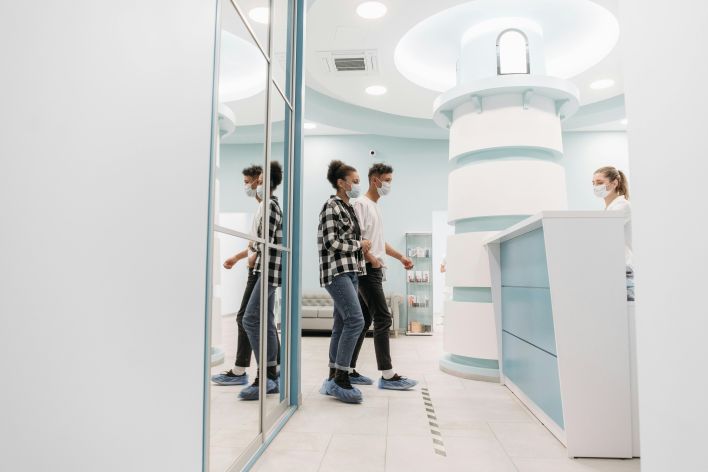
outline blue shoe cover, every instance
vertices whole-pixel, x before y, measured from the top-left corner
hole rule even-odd
[[[345,403],[360,403],[363,401],[363,397],[361,391],[355,387],[351,389],[345,389],[336,384],[333,380],[327,386],[326,393]]]
[[[229,375],[225,372],[220,374],[214,375],[211,377],[211,381],[219,385],[223,385],[227,386],[234,385],[248,385],[248,375],[244,373],[243,375]]]
[[[391,379],[387,380],[383,378],[379,378],[379,388],[383,389],[400,390],[407,390],[412,388],[419,383],[415,380],[396,375]]]

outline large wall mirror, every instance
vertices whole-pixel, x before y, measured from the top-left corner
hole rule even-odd
[[[293,0],[220,0],[220,26],[216,97],[218,113],[215,140],[212,207],[213,229],[208,374],[206,379],[205,471],[216,472],[241,470],[262,444],[267,434],[290,405],[290,300],[292,220],[293,108],[291,100],[292,81]]]

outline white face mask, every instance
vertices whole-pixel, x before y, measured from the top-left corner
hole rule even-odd
[[[607,188],[607,186],[603,184],[604,185],[597,185],[593,187],[593,190],[596,197],[604,199],[608,196],[610,192]]]
[[[377,193],[378,191],[379,196],[384,196],[389,194],[391,190],[391,182],[381,181],[382,186],[379,188],[377,188]]]
[[[260,185],[258,185],[256,189],[256,195],[259,199],[263,200],[264,198],[264,188],[262,184]]]
[[[360,186],[361,185],[352,183],[351,186],[352,186],[351,190],[346,191],[347,196],[350,198],[357,198],[361,195]]]
[[[248,197],[255,197],[256,195],[256,189],[253,189],[251,185],[252,184],[245,184],[245,189],[244,187],[245,192]]]

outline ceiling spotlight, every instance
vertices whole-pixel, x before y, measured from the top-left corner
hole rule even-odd
[[[625,118],[620,121],[621,124],[626,126],[628,122],[627,118]]]
[[[270,13],[268,7],[257,7],[249,10],[248,16],[254,21],[261,24],[268,24],[270,19]]]
[[[590,88],[594,90],[600,90],[609,88],[614,86],[616,82],[612,79],[602,79],[591,83]]]
[[[303,124],[303,128],[307,130],[311,130],[317,128],[317,124],[315,123],[310,122],[306,122]]]
[[[369,1],[362,3],[357,7],[356,11],[359,16],[366,19],[377,19],[383,17],[387,11],[387,7],[383,3],[375,1]]]
[[[367,94],[374,95],[376,96],[385,94],[387,91],[386,87],[385,87],[381,85],[374,85],[366,88],[365,90]]]

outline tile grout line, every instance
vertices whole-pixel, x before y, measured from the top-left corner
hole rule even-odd
[[[329,448],[334,435],[334,433],[330,433],[328,441],[321,458],[319,464],[317,468],[318,471],[321,470],[323,463]]]
[[[437,417],[435,413],[433,404],[427,387],[422,387],[421,391],[430,429],[434,452],[438,455],[445,457],[447,456],[441,431],[440,431]]]
[[[506,448],[502,442],[499,438],[496,432],[490,423],[491,422],[486,422],[486,423],[492,434],[497,443],[499,444],[515,470],[519,472],[519,470],[513,457],[509,455],[509,454]]]
[[[388,442],[388,437],[390,421],[390,399],[386,398],[387,411],[386,432],[385,440],[384,457],[384,471],[386,471],[387,464]]]

